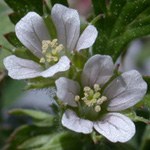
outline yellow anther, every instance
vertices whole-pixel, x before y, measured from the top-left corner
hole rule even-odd
[[[55,39],[51,42],[50,46],[54,48],[58,45],[57,41],[59,40]]]
[[[56,48],[56,50],[58,53],[64,48],[62,44],[59,44]]]
[[[49,58],[53,56],[49,53],[45,53],[47,54],[45,55],[48,59]]]
[[[95,108],[96,113],[97,112],[100,112],[101,110],[101,108],[98,104]]]
[[[96,92],[100,90],[100,86],[98,84],[94,84],[94,89]]]
[[[80,96],[76,95],[75,97],[75,101],[79,101],[80,100]]]
[[[106,102],[107,98],[106,96],[102,96],[101,98],[104,102],[105,100]]]
[[[43,40],[42,43],[42,53],[45,54],[47,49],[48,49],[49,45],[51,42],[47,40]]]
[[[93,97],[94,98],[96,99],[101,95],[100,92],[96,92]]]
[[[103,102],[103,100],[101,98],[97,100],[97,104],[101,105]]]
[[[91,88],[87,86],[85,87],[84,88],[84,92],[88,92],[92,89]]]
[[[43,57],[40,59],[40,63],[45,63],[45,59]]]
[[[58,61],[58,57],[53,57],[53,59],[56,63]]]
[[[92,107],[93,106],[93,102],[92,101],[88,101],[87,103],[88,107]]]
[[[81,98],[83,101],[87,101],[87,99],[88,98],[85,97]]]
[[[84,93],[84,96],[87,97],[90,95],[88,93]]]

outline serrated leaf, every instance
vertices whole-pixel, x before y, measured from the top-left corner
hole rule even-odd
[[[56,4],[57,3],[67,6],[68,6],[68,4],[67,0],[51,0],[51,2],[52,6]]]
[[[11,32],[4,35],[4,36],[10,44],[11,44],[16,47],[24,47],[20,41],[18,39],[15,33],[13,32]]]
[[[27,0],[5,0],[5,1],[9,6],[11,8],[16,12],[17,12],[23,16],[30,11],[34,11],[40,14],[41,15],[43,15],[43,0],[31,0],[33,1]]]
[[[132,1],[126,0],[110,0],[110,2],[109,3],[105,3],[106,5],[107,11],[103,10],[101,9],[103,8],[99,8],[99,12],[97,6],[95,3],[100,3],[99,5],[104,3],[104,1],[100,1],[92,0],[94,8],[98,11],[95,11],[96,15],[97,15],[103,12],[105,17],[97,22],[96,26],[99,32],[99,34],[93,49],[93,51],[96,55],[96,53],[111,55],[114,61],[116,61],[119,56],[123,51],[128,44],[129,43],[133,40],[140,37],[150,34],[150,19],[149,14],[145,12],[150,9],[150,1],[148,0],[135,0],[137,1],[131,0]]]
[[[36,12],[42,16],[43,14],[43,0],[5,0],[5,1],[8,5],[8,6],[14,10],[14,12],[12,16],[10,16],[10,21],[11,19],[12,23],[16,24],[18,20],[19,20],[25,15],[29,12],[32,11]]]

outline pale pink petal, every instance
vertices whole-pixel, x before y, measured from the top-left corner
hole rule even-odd
[[[59,43],[63,44],[67,49],[72,50],[74,49],[78,38],[80,33],[80,21],[78,13],[76,10],[69,8],[66,7],[60,4],[55,4],[53,8],[52,7],[51,16],[53,21],[56,27]]]
[[[114,66],[113,62],[110,56],[104,55],[95,55],[91,57],[86,63],[83,70],[82,75],[82,82],[83,86],[87,86],[87,85],[92,87],[95,83],[99,84],[102,87],[110,78],[113,74]]]
[[[77,105],[75,101],[75,96],[79,94],[80,92],[80,87],[78,82],[74,81],[64,77],[60,77],[60,78],[55,81],[55,82],[57,89],[57,97],[62,101],[66,103],[71,106],[76,107]]]
[[[15,55],[11,55],[7,57],[4,60],[4,65],[8,71],[8,74],[11,78],[16,79],[25,79],[34,78],[40,76],[41,76],[41,72],[43,71],[43,67],[33,61],[24,59],[17,57]]]
[[[64,114],[63,113],[62,121],[62,125],[67,128],[71,130],[79,133],[90,134],[93,130],[93,123],[92,121],[79,118],[75,112],[69,109],[68,108]]]
[[[42,52],[41,54],[42,48],[42,41],[45,40],[49,40],[51,39],[47,28],[46,27],[43,20],[41,16],[34,12],[30,12],[26,15],[16,24],[15,29],[16,34],[18,38],[22,43],[24,45],[36,56],[39,58],[43,57],[42,56]]]
[[[58,73],[63,72],[69,70],[70,66],[70,59],[69,61],[68,57],[65,56],[61,57],[59,61],[57,61],[59,62],[47,69],[48,70],[43,71],[41,75],[44,77],[51,77]]]
[[[97,37],[98,33],[97,29],[92,25],[88,25],[81,35],[78,41],[76,48],[77,51],[81,51],[79,50],[84,49],[91,47],[94,43]]]
[[[135,132],[135,126],[133,122],[127,117],[121,114],[117,113],[109,113],[105,115],[102,120],[94,122],[94,128],[101,134],[105,137],[112,142],[116,143],[117,142],[121,142],[123,143],[128,141],[134,136]]]
[[[142,77],[139,72],[135,71],[136,70],[133,70],[126,72],[121,75],[115,79],[108,85],[104,91],[103,95],[107,96],[108,102],[109,103],[108,106],[107,110],[112,111],[119,111],[124,110],[133,106],[141,100],[144,96],[147,90],[147,86],[146,82],[142,79]]]

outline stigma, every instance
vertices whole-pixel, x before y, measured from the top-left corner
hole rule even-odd
[[[40,59],[40,63],[46,63],[44,62],[53,63],[58,62],[59,58],[60,58],[60,54],[64,47],[62,44],[58,44],[58,40],[56,39],[51,40],[53,41],[47,40],[43,40],[42,43],[42,51],[43,57]]]

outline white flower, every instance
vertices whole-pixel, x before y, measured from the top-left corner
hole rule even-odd
[[[142,77],[137,71],[133,70],[123,73],[119,76],[112,80],[109,84],[105,84],[110,78],[113,75],[114,65],[111,57],[104,55],[95,55],[88,60],[84,67],[81,77],[81,86],[78,82],[62,77],[56,80],[57,93],[57,97],[62,101],[73,107],[74,111],[70,108],[65,111],[62,118],[62,125],[71,130],[81,133],[88,134],[92,132],[93,128],[99,133],[105,137],[112,142],[125,142],[131,139],[135,133],[135,126],[133,122],[127,117],[122,114],[116,111],[121,111],[129,108],[133,106],[142,99],[146,92],[147,88],[147,84],[142,78]]]
[[[34,12],[30,12],[25,16],[16,24],[15,31],[18,38],[35,56],[39,58],[39,63],[33,61],[20,58],[13,55],[9,56],[4,59],[4,64],[8,72],[9,76],[15,79],[25,79],[37,77],[41,76],[46,77],[53,77],[56,73],[65,71],[69,70],[70,66],[70,61],[66,55],[66,54],[71,53],[74,49],[77,51],[91,47],[94,42],[98,34],[96,28],[92,25],[88,25],[80,37],[80,21],[78,13],[76,10],[68,8],[59,4],[55,4],[51,11],[51,17],[54,24],[56,28],[58,39],[52,39],[49,34],[48,30],[41,16]],[[55,29],[50,29],[53,30]]]

